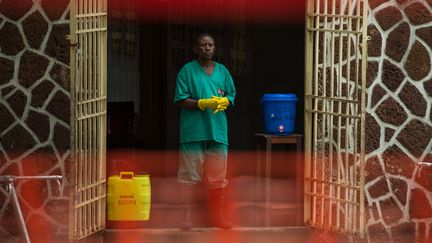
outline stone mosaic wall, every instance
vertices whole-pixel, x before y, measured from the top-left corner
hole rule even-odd
[[[65,39],[65,35],[69,34],[69,0],[0,0],[0,175],[65,175],[67,171],[67,159],[69,152],[69,118],[70,114],[69,89],[69,42]],[[17,184],[21,204],[31,237],[35,224],[49,232],[57,232],[53,228],[60,229],[67,224],[67,192],[64,185],[59,189],[56,182],[49,183],[38,181],[27,181]],[[0,193],[0,232],[8,234],[15,234],[19,232],[8,194],[1,186]]]
[[[366,195],[370,206],[367,224],[367,229],[371,242],[387,242],[392,240],[396,242],[432,242],[432,166],[422,165],[418,162],[432,162],[432,70],[431,66],[432,56],[432,0],[369,0],[371,8],[369,35],[373,38],[369,41],[368,88],[368,95],[366,141],[367,162]]]

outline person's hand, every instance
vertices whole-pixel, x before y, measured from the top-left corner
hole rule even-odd
[[[207,108],[212,109],[214,112],[214,114],[220,111],[222,111],[226,109],[228,107],[229,103],[228,99],[225,97],[219,97],[213,96],[212,98],[204,99],[199,99],[198,102],[198,107],[203,111]]]
[[[214,111],[214,113],[218,113],[217,112],[225,110],[228,107],[229,103],[228,99],[225,97],[218,97],[214,96],[211,98],[217,100],[218,104],[217,110],[216,108]]]
[[[198,101],[198,105],[199,109],[203,111],[208,108],[213,110],[214,111],[218,109],[219,103],[217,99],[211,98],[207,98],[209,99],[199,99]]]

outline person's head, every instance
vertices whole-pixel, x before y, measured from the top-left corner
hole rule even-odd
[[[214,39],[211,35],[207,33],[202,33],[204,34],[201,34],[197,37],[194,49],[198,56],[198,59],[205,61],[206,60],[212,60],[215,54],[215,43]]]

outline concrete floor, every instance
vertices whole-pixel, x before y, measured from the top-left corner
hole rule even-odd
[[[253,227],[251,228],[235,228],[231,230],[223,230],[215,228],[195,228],[189,231],[184,231],[176,229],[126,229],[116,230],[108,229],[103,232],[78,241],[78,243],[172,243],[268,243],[340,243],[354,243],[367,242],[356,237],[352,237],[339,234],[335,234],[314,230],[308,227],[288,227],[258,228]],[[0,238],[0,242],[9,243],[13,243],[24,242],[22,238],[12,237]],[[48,242],[67,242],[67,236],[48,240]],[[42,241],[32,237],[32,242],[47,242],[46,238]]]
[[[340,234],[336,234],[313,230],[309,227],[288,227],[258,228],[252,227],[250,228],[235,228],[231,230],[223,230],[215,228],[195,228],[190,231],[185,231],[174,229],[148,229],[126,230],[107,230],[102,234],[96,235],[87,239],[80,241],[80,243],[147,243],[147,242],[154,243],[268,243],[332,243],[367,242],[356,237],[352,237]]]

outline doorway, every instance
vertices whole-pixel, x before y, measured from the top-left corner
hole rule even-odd
[[[304,23],[245,23],[221,22],[221,24],[206,23],[200,24],[194,23],[140,22],[137,45],[139,56],[136,66],[138,78],[133,86],[139,90],[135,98],[130,95],[113,103],[132,102],[134,107],[133,136],[132,146],[144,149],[176,149],[178,145],[178,125],[179,109],[172,103],[175,86],[175,78],[178,71],[185,63],[194,59],[193,46],[194,40],[199,33],[207,32],[215,36],[218,50],[216,60],[225,65],[231,72],[237,89],[236,106],[227,113],[230,130],[229,134],[230,148],[237,150],[251,150],[255,149],[253,133],[262,132],[264,127],[260,99],[264,93],[295,93],[299,99],[297,106],[296,132],[303,133],[304,127],[303,113],[304,93]],[[117,78],[108,76],[108,87],[121,83],[126,85],[122,78]],[[111,88],[110,96],[117,97],[116,93],[124,92],[120,89]],[[130,146],[130,141],[123,144],[111,144],[108,136],[108,145],[119,146]],[[108,66],[116,61],[108,60]],[[114,41],[109,41],[107,45],[112,45]]]
[[[119,24],[118,33],[110,33],[109,45],[118,47],[130,59],[126,60],[111,59],[130,71],[131,76],[119,75],[117,79],[109,80],[107,85],[119,83],[119,87],[128,86],[130,91],[124,93],[130,95],[111,102],[125,102],[129,107],[132,122],[126,124],[126,131],[131,134],[132,146],[145,149],[176,150],[178,138],[178,111],[172,103],[175,81],[175,75],[182,64],[193,59],[192,46],[196,35],[204,31],[213,34],[219,47],[218,60],[226,65],[234,76],[238,92],[236,108],[228,113],[231,130],[230,134],[231,148],[237,150],[253,150],[252,134],[262,129],[262,121],[260,113],[260,98],[263,93],[295,93],[299,98],[299,105],[304,103],[303,79],[304,61],[301,57],[304,49],[304,23],[268,23],[262,24],[242,22],[221,21],[221,23],[199,24],[187,22],[176,23],[164,21],[138,22],[132,11],[118,17],[122,23]],[[351,18],[350,16],[333,14],[329,16],[324,16],[319,12],[308,12],[310,18],[323,19],[333,19],[333,28],[336,18]],[[333,198],[325,193],[327,187],[323,185],[322,194],[318,196],[314,190],[312,197],[321,198],[321,213],[325,201]],[[297,131],[303,132],[303,116],[299,115],[303,110],[301,105],[297,111]],[[307,92],[306,97],[314,99],[326,99],[325,90],[322,97]],[[326,31],[319,23],[314,27],[310,27],[309,31]],[[311,178],[312,182],[324,184],[323,180],[326,176],[323,169],[324,176],[320,179],[315,177]],[[318,133],[316,125],[313,131],[308,130],[308,137]],[[362,132],[354,129],[355,138],[363,137]],[[359,198],[362,197],[361,173],[360,178],[353,181],[360,181]],[[333,116],[325,109],[317,113]],[[315,48],[315,61],[319,55],[319,48]],[[359,104],[359,100],[349,100],[348,103]],[[326,72],[322,72],[322,79],[326,83]],[[110,94],[114,97],[119,90],[114,89]],[[307,145],[307,153],[311,152],[311,143]],[[334,97],[330,97],[330,103],[337,101]],[[320,6],[321,1],[316,0],[316,6]],[[322,103],[314,108],[327,106]],[[93,101],[82,101],[81,105]],[[365,160],[360,154],[359,161]],[[127,21],[122,21],[122,16],[126,17]],[[319,147],[315,143],[314,152]],[[335,184],[330,180],[330,188]],[[315,71],[316,79],[321,80]],[[289,82],[291,78],[299,81]],[[98,140],[103,146],[104,140]],[[364,4],[363,13],[367,11]],[[315,41],[319,43],[319,35]],[[106,16],[104,13],[97,16]],[[360,126],[363,130],[364,135],[364,126]],[[360,232],[365,230],[360,227]],[[74,54],[80,51],[74,50]],[[322,120],[327,119],[323,115]],[[108,125],[108,131],[112,128]]]

